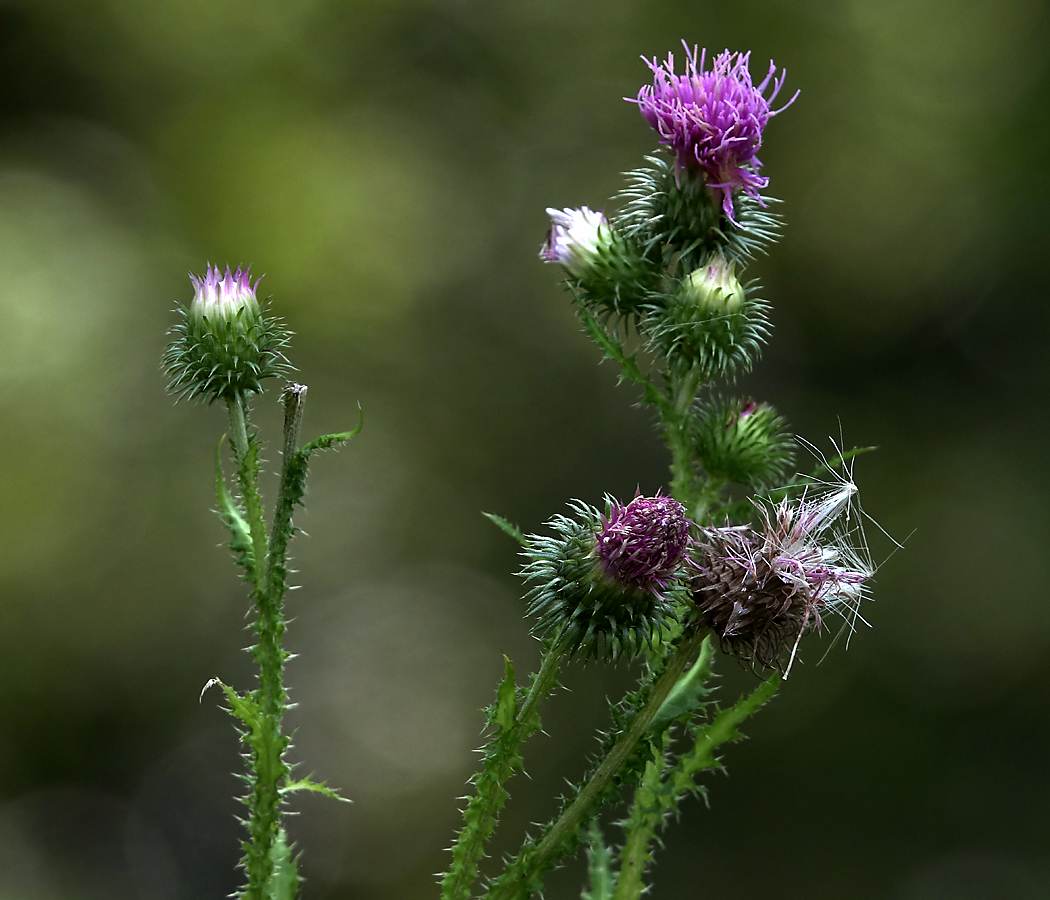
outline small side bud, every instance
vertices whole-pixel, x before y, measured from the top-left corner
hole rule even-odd
[[[759,488],[773,484],[792,462],[794,443],[784,421],[770,405],[747,399],[715,400],[696,409],[690,424],[690,434],[695,454],[711,478],[739,483],[752,488]]]
[[[715,253],[707,264],[691,273],[684,279],[680,290],[684,298],[693,302],[700,311],[714,314],[735,313],[743,307],[746,298],[744,289],[734,274],[734,263],[725,259],[720,253]]]
[[[231,399],[239,394],[260,393],[262,379],[285,376],[291,368],[283,354],[291,335],[279,320],[266,315],[256,296],[258,280],[252,284],[248,269],[237,268],[233,273],[227,265],[224,275],[217,267],[209,266],[204,276],[189,275],[195,292],[190,304],[180,309],[184,320],[172,328],[173,339],[162,360],[170,381],[168,389],[180,399],[206,395],[211,403],[217,399]]]
[[[551,226],[544,244],[540,252],[540,258],[545,262],[561,264],[572,276],[579,278],[585,275],[596,263],[600,255],[612,243],[612,232],[609,224],[602,212],[595,212],[585,206],[578,209],[567,208],[560,211],[550,207],[546,211],[551,218]]]
[[[523,553],[528,562],[520,573],[533,585],[526,595],[529,614],[539,618],[535,630],[545,636],[558,639],[567,653],[613,659],[637,653],[643,644],[650,643],[674,616],[673,607],[686,590],[682,577],[689,563],[690,524],[680,503],[670,498],[659,495],[650,498],[638,496],[626,505],[608,497],[605,515],[578,500],[570,504],[575,517],[556,516],[547,523],[555,533],[552,537],[529,535]]]

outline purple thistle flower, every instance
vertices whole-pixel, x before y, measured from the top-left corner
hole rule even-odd
[[[820,630],[825,613],[840,614],[851,628],[858,616],[858,607],[874,569],[868,560],[850,544],[847,533],[832,526],[849,505],[856,488],[852,483],[812,499],[804,497],[794,505],[785,500],[771,513],[765,509],[765,521],[760,535],[745,526],[706,529],[699,548],[698,573],[693,580],[694,598],[703,624],[712,628],[731,652],[764,666],[778,665],[783,652],[791,646],[785,677],[790,670],[802,635],[809,629]]]
[[[683,505],[671,498],[658,494],[653,497],[637,496],[626,505],[613,501],[606,516],[601,518],[601,529],[596,538],[595,552],[605,575],[626,589],[655,593],[666,590],[680,569],[690,544],[689,523]]]
[[[673,55],[669,53],[666,63],[660,65],[655,58],[646,61],[654,75],[654,84],[641,87],[636,99],[624,98],[638,104],[641,113],[660,136],[660,142],[672,148],[679,166],[688,170],[701,172],[709,187],[722,194],[722,208],[727,217],[735,223],[732,191],[739,187],[762,204],[759,191],[768,185],[768,179],[756,173],[762,164],[756,156],[762,142],[762,133],[770,117],[780,113],[794,102],[798,92],[779,110],[771,110],[771,104],[783,86],[786,73],[777,78],[775,65],[771,60],[768,74],[757,86],[753,85],[748,66],[750,53],[732,53],[727,50],[717,56],[710,71],[705,71],[706,50],[702,51],[698,61],[696,46],[691,52],[683,40],[686,53],[686,72],[680,76],[675,74]],[[764,93],[771,83],[772,90],[768,97]]]
[[[188,275],[195,290],[195,295],[190,305],[191,314],[208,317],[218,316],[229,319],[242,309],[246,309],[255,314],[259,314],[259,307],[256,296],[256,289],[260,278],[252,285],[248,268],[242,269],[238,267],[232,274],[228,265],[224,275],[218,267],[209,265],[204,276]]]
[[[550,207],[546,211],[551,218],[551,226],[544,244],[540,252],[540,258],[545,262],[562,264],[573,276],[579,277],[592,267],[599,254],[612,237],[609,224],[602,212],[595,212],[585,206],[578,209],[567,208],[561,211]]]

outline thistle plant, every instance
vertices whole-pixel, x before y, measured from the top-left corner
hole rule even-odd
[[[851,633],[860,621],[874,571],[859,520],[849,452],[825,460],[813,474],[791,473],[796,440],[770,403],[727,392],[736,376],[752,369],[770,332],[769,305],[745,270],[775,242],[782,225],[757,156],[767,124],[797,99],[773,108],[785,81],[772,62],[758,85],[750,77],[750,54],[721,52],[707,69],[707,53],[686,47],[685,72],[677,75],[673,59],[646,61],[654,79],[630,99],[656,133],[657,146],[603,213],[587,208],[547,209],[552,222],[539,258],[560,267],[583,329],[650,411],[670,454],[667,487],[625,500],[607,494],[602,509],[577,499],[547,521],[541,534],[526,534],[496,514],[488,517],[520,544],[527,616],[544,649],[539,670],[520,686],[510,659],[487,716],[488,739],[441,884],[441,900],[525,900],[542,892],[545,874],[585,846],[590,864],[584,900],[636,900],[646,889],[654,842],[688,795],[706,795],[703,773],[722,768],[722,748],[741,737],[739,726],[772,698],[804,651],[803,638],[837,617]],[[250,417],[250,401],[268,380],[287,376],[289,332],[259,299],[247,271],[207,268],[173,332],[165,363],[173,395],[227,406],[237,496],[228,490],[221,467],[225,438],[218,444],[216,480],[218,512],[251,595],[258,684],[243,692],[216,680],[239,724],[245,759],[244,900],[293,900],[299,890],[296,860],[281,821],[287,796],[298,789],[338,796],[322,783],[293,778],[282,719],[287,706],[284,599],[295,508],[303,502],[309,461],[315,452],[347,442],[361,428],[299,444],[306,387],[289,382],[281,392],[285,421],[279,492],[268,528],[258,487],[261,445]],[[554,818],[531,832],[497,875],[481,879],[479,866],[509,795],[508,782],[524,768],[524,744],[541,728],[540,709],[558,687],[563,665],[574,658],[602,666],[627,661],[641,669],[638,686],[609,707],[609,725],[584,777],[567,791]],[[755,672],[758,684],[735,702],[719,703],[712,675],[717,647]],[[611,843],[602,831],[605,811],[620,808],[621,839]]]
[[[299,446],[307,387],[289,381],[279,395],[284,409],[284,436],[279,491],[268,529],[258,485],[262,447],[250,418],[250,397],[262,393],[264,380],[283,377],[292,369],[284,354],[292,335],[258,300],[248,270],[210,267],[203,276],[189,276],[196,294],[179,312],[183,319],[172,330],[172,341],[163,357],[171,391],[178,399],[198,398],[209,404],[221,400],[227,407],[230,427],[228,442],[236,474],[237,496],[228,490],[222,468],[223,435],[216,452],[216,510],[230,537],[228,546],[249,587],[254,617],[250,627],[256,639],[250,650],[259,670],[256,688],[241,692],[215,678],[204,687],[220,686],[237,721],[247,770],[241,776],[247,790],[241,799],[247,811],[242,821],[247,831],[241,864],[247,882],[237,896],[247,900],[293,900],[298,892],[297,862],[282,823],[288,796],[297,791],[315,791],[340,800],[339,795],[323,783],[293,776],[293,766],[285,759],[291,743],[281,724],[288,705],[283,666],[289,655],[281,643],[287,625],[283,601],[287,588],[289,544],[296,531],[292,515],[304,499],[309,461],[316,452],[345,443],[361,429],[325,435]]]
[[[555,515],[546,523],[547,533],[526,535],[497,515],[487,515],[521,544],[527,613],[545,652],[527,687],[517,685],[511,661],[488,714],[489,740],[442,883],[442,900],[524,900],[542,892],[545,874],[586,845],[590,865],[583,900],[635,900],[646,890],[653,843],[687,794],[707,795],[701,773],[722,767],[720,748],[741,737],[738,726],[771,699],[801,653],[803,636],[838,616],[850,632],[862,619],[860,607],[874,572],[859,521],[849,452],[822,462],[816,473],[790,475],[796,440],[770,403],[724,394],[725,386],[753,367],[770,332],[769,305],[744,273],[750,262],[773,244],[783,226],[757,156],[768,122],[797,99],[773,108],[785,81],[772,62],[758,85],[750,77],[750,54],[723,52],[707,67],[707,54],[686,46],[685,73],[676,74],[674,59],[647,61],[654,79],[630,99],[657,134],[658,146],[605,211],[549,208],[551,226],[539,258],[560,266],[583,329],[651,411],[671,455],[668,491],[622,501],[607,495],[604,513],[580,500],[569,501],[570,515]],[[635,659],[642,669],[638,687],[610,708],[610,722],[586,776],[568,791],[556,816],[527,837],[497,876],[479,881],[479,865],[508,795],[506,782],[523,767],[523,744],[540,726],[539,705],[556,690],[562,664],[573,656],[606,664]],[[725,706],[716,704],[711,674],[717,645],[762,676],[752,692]],[[611,845],[602,833],[603,811],[622,805],[622,841]]]

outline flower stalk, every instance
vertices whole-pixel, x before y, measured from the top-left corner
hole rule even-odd
[[[580,830],[609,790],[615,778],[646,734],[667,698],[702,645],[706,632],[703,628],[685,631],[672,652],[662,672],[650,689],[645,705],[637,712],[629,725],[583,788],[538,842],[527,844],[485,895],[486,900],[524,900],[540,876],[559,860]]]

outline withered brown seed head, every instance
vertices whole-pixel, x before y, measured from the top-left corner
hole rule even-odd
[[[806,630],[821,628],[823,613],[855,611],[871,572],[844,542],[840,547],[828,534],[828,525],[841,507],[839,494],[830,494],[813,502],[800,501],[796,507],[784,501],[766,520],[761,534],[745,526],[703,529],[696,551],[697,574],[692,579],[693,597],[700,624],[710,627],[719,637],[724,650],[753,665],[789,670],[799,638]],[[785,669],[784,656],[788,650],[792,652]],[[824,534],[827,544],[818,543],[817,537]]]
[[[700,571],[693,579],[694,599],[702,624],[712,629],[719,638],[724,650],[751,664],[770,668],[781,666],[781,658],[803,629],[811,605],[808,592],[782,579],[768,558],[759,552],[761,546],[749,529],[708,529],[703,538],[697,556]]]

